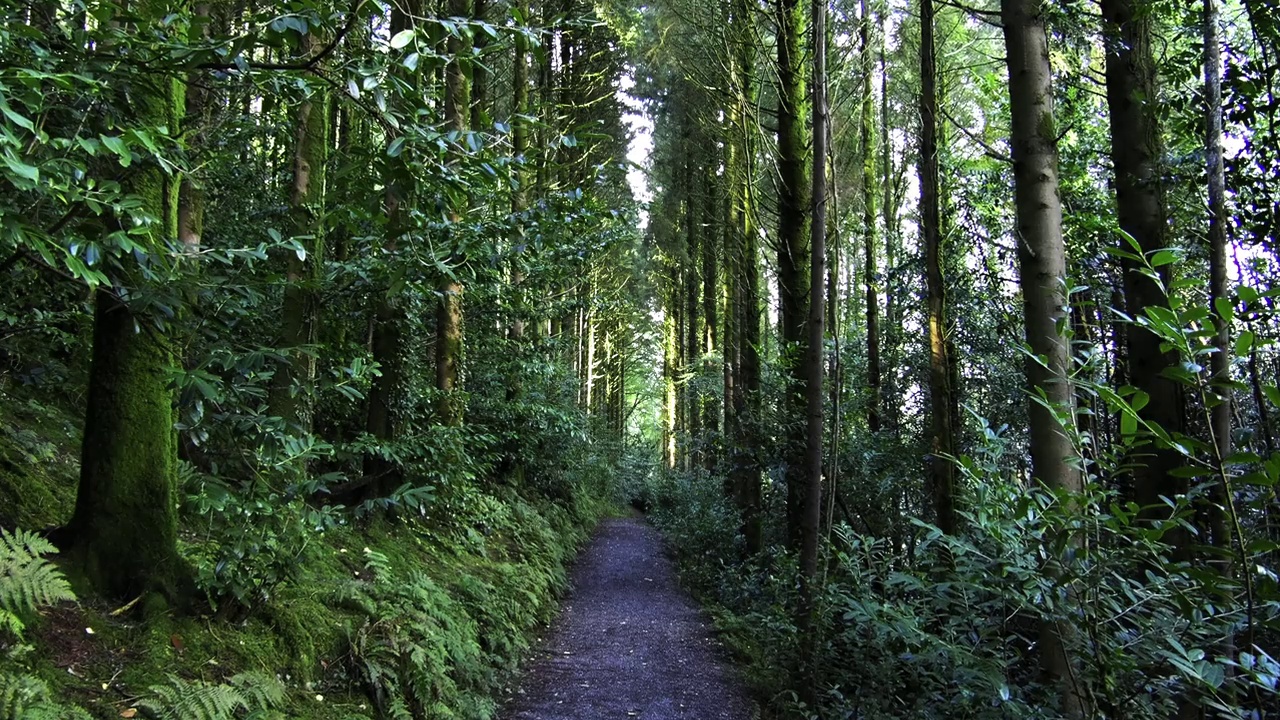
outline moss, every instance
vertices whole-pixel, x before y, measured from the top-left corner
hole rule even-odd
[[[81,478],[71,527],[74,540],[73,554],[91,585],[108,596],[126,598],[145,590],[159,590],[176,598],[181,565],[177,553],[176,453],[172,396],[167,375],[171,360],[167,349],[147,330],[137,331],[133,314],[111,294],[99,290],[97,297],[93,356],[84,437],[81,450]]]

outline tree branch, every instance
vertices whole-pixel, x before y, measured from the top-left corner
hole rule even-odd
[[[990,145],[984,140],[973,133],[954,119],[946,108],[939,106],[939,110],[943,116],[965,135],[971,140],[981,146],[985,155],[991,158],[1011,165],[1013,162],[1011,157],[999,151]]]

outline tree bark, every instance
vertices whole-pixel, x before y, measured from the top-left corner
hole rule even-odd
[[[826,156],[827,152],[826,63],[826,0],[812,0],[813,110],[813,151],[811,184],[809,302],[807,327],[808,335],[804,364],[806,409],[805,482],[801,496],[800,595],[800,629],[806,675],[800,695],[810,707],[816,706],[819,681],[816,652],[818,646],[815,597],[818,578],[818,553],[824,461],[824,345],[826,254]]]
[[[177,446],[174,419],[174,397],[168,377],[175,360],[166,339],[148,317],[134,311],[118,298],[115,287],[96,290],[92,347],[78,489],[74,512],[68,527],[71,556],[92,586],[104,595],[121,598],[154,591],[174,600],[182,593],[185,572],[177,550]],[[162,254],[165,238],[177,235],[177,183],[156,165],[125,176],[123,190],[142,202],[142,210],[160,221],[146,227],[147,250]],[[186,107],[180,83],[161,81],[131,98],[132,123],[142,127],[177,127]],[[125,269],[121,282],[134,294],[141,288],[141,273]],[[143,19],[157,16],[164,9],[148,2],[133,9]],[[117,217],[109,221],[119,230],[133,226],[129,218]]]
[[[809,261],[810,179],[807,175],[806,92],[801,47],[805,32],[804,9],[797,0],[779,0],[776,6],[777,44],[778,131],[777,136],[778,175],[778,272],[783,372],[786,385],[784,406],[783,457],[786,469],[788,530],[789,543],[796,552],[801,551],[804,536],[806,471],[805,386],[804,364],[809,296]]]
[[[951,459],[955,454],[954,404],[949,347],[946,336],[946,286],[943,271],[941,217],[939,195],[937,76],[935,53],[933,0],[921,0],[921,83],[920,104],[921,132],[919,160],[921,232],[925,258],[926,288],[926,309],[929,345],[929,373],[931,450],[928,462],[929,482],[937,527],[945,533],[954,534],[957,529],[955,494],[955,467]]]
[[[305,434],[311,431],[312,407],[316,374],[316,357],[307,349],[317,342],[319,296],[317,284],[322,275],[325,237],[322,223],[325,180],[330,134],[327,90],[318,87],[298,105],[295,120],[292,177],[289,199],[293,235],[305,250],[302,256],[292,250],[285,250],[286,280],[282,301],[280,345],[285,358],[276,369],[270,400],[271,413],[281,418],[291,430]],[[315,33],[306,33],[298,50],[298,57],[309,57],[320,45]]]
[[[1025,362],[1026,381],[1033,395],[1028,408],[1030,450],[1033,477],[1050,489],[1081,492],[1081,478],[1073,465],[1076,455],[1071,438],[1061,429],[1051,407],[1069,408],[1073,400],[1069,377],[1069,347],[1061,329],[1065,324],[1066,259],[1062,233],[1062,212],[1058,183],[1057,133],[1054,122],[1052,74],[1045,25],[1040,0],[1002,0],[1001,7],[1009,76],[1011,119],[1011,153],[1014,167],[1016,227],[1027,344],[1032,355]],[[1077,681],[1073,659],[1068,656],[1064,638],[1071,630],[1060,623],[1044,622],[1040,628],[1040,660],[1046,682],[1059,692],[1061,713],[1072,719],[1090,716],[1085,694]]]
[[[1117,217],[1121,229],[1136,241],[1141,253],[1147,256],[1168,246],[1167,221],[1159,163],[1162,157],[1154,60],[1152,54],[1152,6],[1143,0],[1103,0],[1101,4],[1106,42],[1106,84],[1111,127],[1111,154],[1115,175]],[[1151,397],[1142,415],[1171,434],[1185,431],[1182,389],[1176,381],[1163,375],[1163,371],[1178,361],[1174,353],[1162,351],[1160,337],[1135,322],[1125,325],[1129,381]],[[1183,463],[1179,454],[1172,449],[1154,446],[1134,465],[1132,497],[1141,507],[1140,517],[1151,522],[1167,517],[1169,507],[1159,499],[1185,493],[1186,481],[1169,474]],[[1160,284],[1140,272],[1142,264],[1132,258],[1121,258],[1126,312],[1131,319],[1143,316],[1145,308],[1168,305],[1164,290],[1170,278],[1168,265],[1157,268]],[[1176,546],[1184,548],[1189,539],[1184,531],[1175,528],[1168,539]],[[1124,240],[1119,249],[1131,254],[1135,250]]]
[[[437,421],[444,425],[455,426],[463,424],[464,409],[459,386],[463,347],[463,333],[462,284],[456,275],[444,275],[438,280],[437,291],[439,296],[436,314],[435,360],[436,366],[436,389],[439,393],[437,408]],[[470,49],[464,36],[450,35],[447,43],[448,59],[446,67],[445,120],[448,129],[461,133],[467,132],[471,105],[469,74],[464,57]],[[470,0],[448,0],[449,16],[469,19],[471,15]],[[459,223],[468,210],[464,208],[453,208],[451,220],[453,224]],[[465,258],[454,248],[449,259],[450,265],[457,267]],[[454,162],[459,162],[464,151],[459,141],[454,150]],[[457,232],[451,228],[447,232]]]
[[[876,158],[872,140],[874,95],[872,85],[871,15],[868,0],[861,0],[860,38],[862,71],[862,99],[859,119],[860,143],[862,150],[862,218],[864,245],[864,267],[867,373],[866,418],[869,432],[874,435],[880,431],[882,423],[881,351],[878,256],[874,182]]]
[[[377,289],[373,305],[371,339],[371,359],[379,366],[379,374],[373,378],[367,400],[365,430],[378,442],[388,444],[396,440],[399,431],[395,402],[401,391],[403,313],[398,296],[399,290],[388,282],[387,286]],[[416,193],[415,179],[409,169],[408,148],[396,156],[387,158],[384,174],[384,210],[387,219],[382,249],[389,260],[397,256],[405,228],[408,206]],[[363,473],[368,481],[360,495],[366,500],[387,496],[401,484],[402,474],[397,466],[377,453],[368,453],[363,460]],[[390,28],[392,35],[413,27],[419,8],[415,0],[406,6],[398,5],[391,9]],[[394,134],[387,137],[388,147],[398,138]]]

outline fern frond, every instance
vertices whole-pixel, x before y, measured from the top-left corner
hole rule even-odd
[[[248,701],[238,688],[227,685],[215,685],[198,681],[189,681],[170,675],[168,685],[152,685],[150,689],[156,697],[138,702],[138,707],[156,720],[233,720],[239,711],[249,709]]]
[[[0,720],[16,720],[28,707],[48,700],[48,688],[46,684],[38,679],[27,675],[0,674]]]
[[[0,720],[92,720],[91,716],[85,711],[77,707],[63,705],[51,699],[48,685],[40,679],[27,675],[16,675],[0,672]]]
[[[7,633],[15,637],[20,637],[25,627],[18,616],[4,609],[0,609],[0,637]]]
[[[273,676],[258,672],[244,672],[230,678],[228,683],[239,691],[245,699],[249,709],[257,711],[268,711],[284,706],[286,699],[286,689],[283,683]]]
[[[60,571],[42,556],[56,552],[56,548],[46,540],[31,532],[20,530],[11,532],[0,528],[0,610],[11,616],[34,612],[41,607],[76,599],[70,586]],[[0,615],[0,626],[12,629],[13,624]]]

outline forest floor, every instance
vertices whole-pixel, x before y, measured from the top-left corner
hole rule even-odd
[[[680,588],[657,531],[639,518],[605,520],[572,571],[573,588],[548,636],[535,653],[500,715],[507,720],[592,720],[609,718],[647,720],[750,720],[757,715],[745,687],[725,659],[723,651],[697,604]]]

